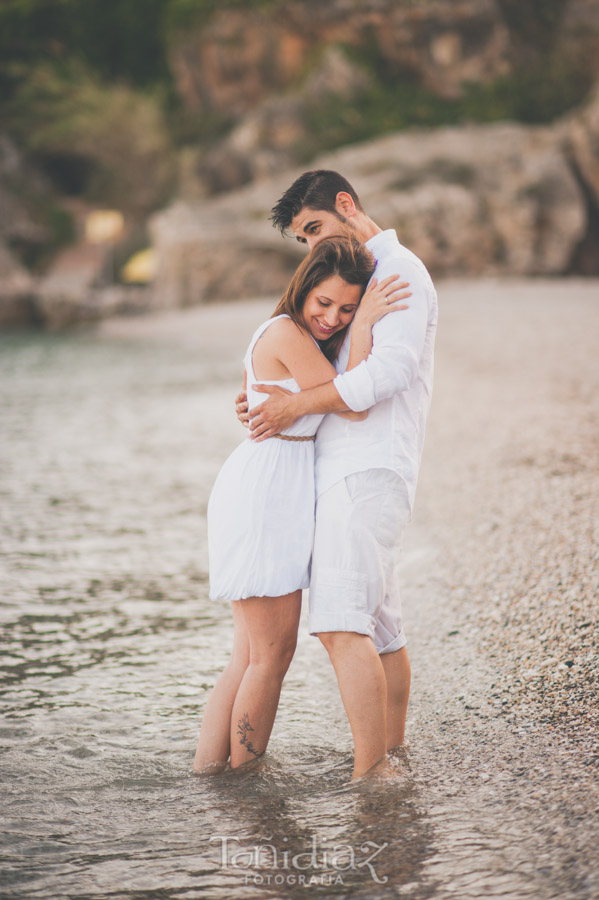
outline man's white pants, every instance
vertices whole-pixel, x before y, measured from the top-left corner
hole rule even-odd
[[[369,635],[379,653],[393,652],[407,644],[403,628],[398,576],[398,568],[402,533],[411,516],[407,487],[399,475],[389,469],[371,469],[347,476],[321,495],[317,501],[315,535],[312,562],[309,611],[309,633],[349,631]]]

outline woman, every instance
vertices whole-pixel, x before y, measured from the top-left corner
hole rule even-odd
[[[230,661],[219,678],[206,705],[194,765],[195,773],[221,772],[228,759],[233,770],[259,758],[265,751],[275,718],[282,683],[295,649],[303,589],[309,586],[309,568],[314,526],[314,435],[323,415],[301,417],[285,432],[259,444],[246,439],[226,461],[217,478],[208,504],[210,598],[232,600],[235,637]],[[407,307],[397,303],[408,296],[407,283],[393,284],[395,278],[372,284],[359,302],[375,267],[371,254],[355,237],[331,237],[319,243],[299,267],[271,319],[261,325],[254,334],[245,357],[250,407],[264,399],[250,387],[257,382],[280,385],[292,391],[304,390],[333,379],[337,374],[332,364],[342,344],[348,325],[354,319],[348,370],[364,360],[372,348],[372,325],[388,312]],[[347,413],[345,418],[364,419],[367,413]]]

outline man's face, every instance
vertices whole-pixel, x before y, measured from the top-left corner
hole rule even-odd
[[[322,210],[316,210],[305,207],[292,219],[291,229],[297,241],[308,245],[310,250],[324,238],[347,233],[356,234],[355,230],[348,218],[330,211]]]

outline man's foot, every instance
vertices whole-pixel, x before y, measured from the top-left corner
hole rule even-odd
[[[391,762],[395,767],[396,769],[400,769],[406,773],[411,771],[411,766],[408,747],[406,743],[404,743],[396,747],[395,747],[388,751],[388,755]]]
[[[393,768],[387,755],[386,755],[365,772],[358,774],[353,773],[351,781],[354,782],[361,780],[368,780],[381,777],[385,778],[393,773]]]

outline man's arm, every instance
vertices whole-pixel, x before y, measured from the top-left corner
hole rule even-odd
[[[396,394],[408,390],[418,372],[428,326],[431,285],[425,273],[415,264],[408,260],[401,260],[402,276],[409,280],[412,292],[409,308],[400,315],[390,314],[375,325],[373,331],[373,351],[359,366],[336,377],[333,383],[341,398],[349,409],[356,411],[368,409],[377,403]]]
[[[257,441],[265,440],[289,427],[301,416],[309,414],[349,412],[348,408],[336,389],[332,380],[321,385],[296,393],[291,393],[277,386],[255,385],[254,389],[269,395],[267,412],[263,410],[263,404],[249,411],[250,421],[250,437]]]

